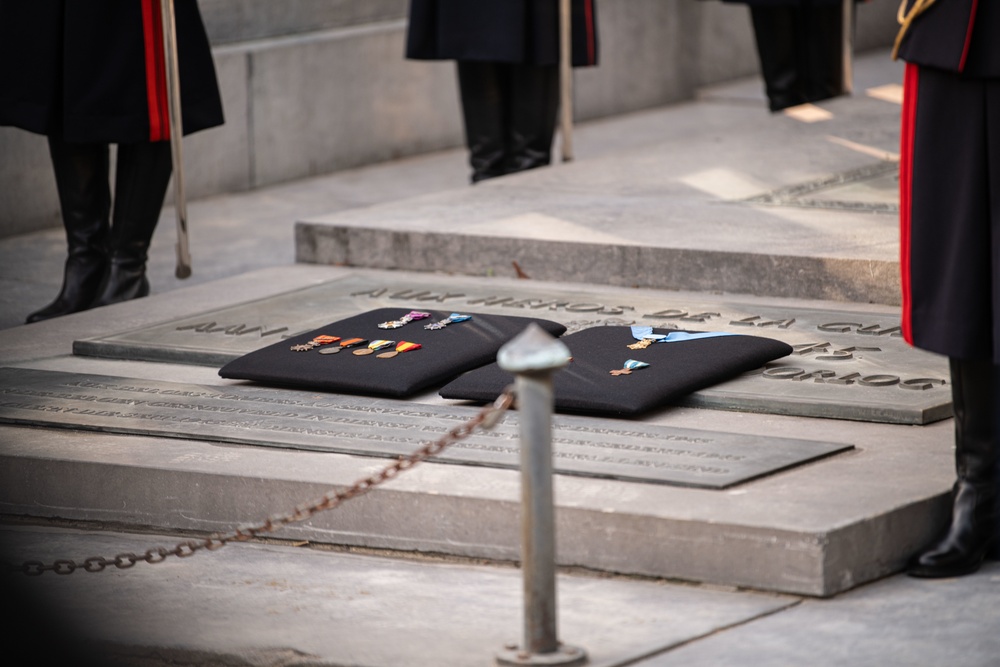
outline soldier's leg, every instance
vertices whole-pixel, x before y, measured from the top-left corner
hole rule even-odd
[[[909,64],[906,69],[900,171],[901,199],[901,249],[904,337],[918,346],[950,357],[955,427],[954,453],[956,474],[950,524],[942,537],[912,559],[909,574],[920,577],[946,577],[974,573],[998,537],[997,497],[1000,480],[1000,368],[997,364],[997,308],[1000,213],[995,203],[998,180],[995,165],[1000,165],[1000,142],[992,125],[1000,114],[1000,96],[991,83]]]
[[[170,142],[145,142],[133,144],[120,144],[118,149],[113,217],[110,237],[108,269],[93,305],[95,307],[116,303],[146,296],[149,292],[146,268],[148,248],[159,218],[172,170]]]
[[[459,87],[470,166],[472,170],[471,181],[475,183],[490,178],[503,175],[506,152],[505,137],[505,102],[509,85],[509,66],[500,63],[457,61]]]
[[[559,69],[557,65],[511,65],[511,90],[509,106],[509,123],[507,139],[508,153],[506,169],[509,174],[550,164],[552,145],[556,128],[559,103]]]
[[[798,32],[798,38],[800,45],[800,58],[799,75],[802,82],[802,89],[807,101],[814,102],[832,98],[844,94],[843,67],[843,7],[837,5],[806,5],[801,10],[802,27]]]
[[[56,299],[44,308],[29,315],[26,322],[31,323],[84,310],[91,306],[105,271],[107,263],[107,243],[110,208],[109,163],[109,148],[106,144],[72,143],[50,136],[48,141],[68,247],[62,287]]]
[[[797,48],[796,32],[799,28],[797,18],[797,7],[750,6],[750,10],[761,71],[771,112],[807,102],[799,72],[799,52]]]

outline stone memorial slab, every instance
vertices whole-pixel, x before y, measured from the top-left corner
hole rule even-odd
[[[663,292],[623,290],[594,293],[548,286],[443,276],[404,280],[351,274],[339,279],[274,296],[131,331],[74,342],[74,352],[81,355],[218,366],[268,344],[348,316],[379,307],[399,307],[401,312],[422,307],[542,317],[564,323],[570,332],[604,324],[624,325],[638,323],[664,328],[742,333],[772,337],[792,345],[794,353],[757,371],[691,395],[687,405],[790,415],[924,425],[951,416],[951,400],[947,360],[911,347],[902,339],[899,317],[851,311],[755,305],[729,296],[681,296]]]
[[[0,423],[168,437],[389,458],[409,454],[472,417],[478,410],[463,406],[433,406],[349,396],[242,386],[212,386],[19,368],[0,368]],[[555,472],[563,474],[712,489],[722,489],[853,448],[839,443],[684,429],[638,423],[557,415],[554,420],[553,451]],[[490,432],[479,432],[453,445],[432,460],[443,463],[518,469],[520,459],[517,414],[513,410]]]

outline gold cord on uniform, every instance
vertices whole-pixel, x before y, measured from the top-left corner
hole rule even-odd
[[[935,0],[914,0],[909,12],[905,9],[909,0],[902,0],[897,13],[897,19],[901,27],[896,37],[892,54],[892,59],[896,60],[903,39],[908,30],[915,19],[934,4]]]

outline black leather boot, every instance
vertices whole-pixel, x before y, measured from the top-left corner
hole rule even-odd
[[[60,292],[52,303],[28,316],[26,322],[33,323],[85,310],[91,306],[106,269],[110,205],[108,145],[102,144],[76,144],[50,137],[49,146],[67,241],[68,253],[65,261],[63,282]]]
[[[118,154],[113,222],[110,235],[108,268],[94,301],[92,307],[108,305],[146,296],[150,293],[146,273],[147,252],[158,221],[172,169],[170,142],[119,144]]]
[[[559,66],[511,65],[511,80],[508,118],[506,173],[512,173],[549,165],[559,105]]]
[[[801,57],[796,38],[800,30],[800,8],[787,6],[751,6],[750,9],[761,73],[765,83],[765,90],[769,104],[769,109],[773,112],[808,102],[799,70]]]
[[[1000,396],[1000,368],[988,361],[967,361],[951,359],[951,371],[956,440],[955,454],[957,479],[954,489],[953,510],[951,523],[944,537],[914,558],[908,571],[911,576],[929,578],[951,577],[969,574],[979,569],[986,554],[998,540],[997,489],[1000,479],[997,466],[1000,459],[1000,442],[997,431],[997,400]]]
[[[506,107],[509,85],[509,65],[501,63],[458,61],[457,66],[460,94],[470,164],[472,168],[471,183],[503,175],[505,171],[506,147],[505,143]]]

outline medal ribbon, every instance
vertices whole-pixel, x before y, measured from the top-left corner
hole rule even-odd
[[[452,313],[450,316],[437,322],[425,325],[424,328],[428,330],[440,330],[452,323],[463,322],[472,319],[472,315],[465,315],[457,313]]]
[[[418,320],[430,317],[430,313],[419,311],[411,311],[411,312],[403,316],[398,320],[384,322],[377,325],[379,328],[386,329],[393,329],[402,327],[414,320]]]
[[[668,334],[653,334],[651,326],[632,326],[631,329],[633,337],[640,341],[645,340],[650,340],[655,343],[678,342],[703,338],[737,335],[737,334],[726,332],[693,332],[675,331]]]

